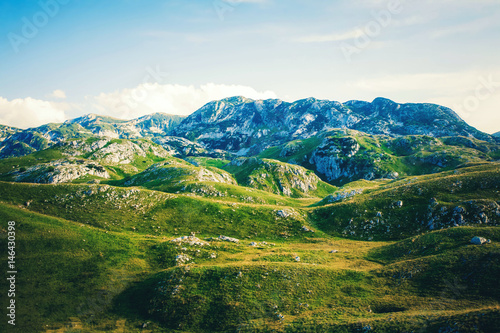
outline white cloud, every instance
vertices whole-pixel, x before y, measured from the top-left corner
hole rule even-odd
[[[263,99],[276,98],[276,94],[271,91],[266,91],[260,92],[251,87],[239,85],[228,85],[209,83],[199,87],[169,84],[165,85],[154,83],[145,83],[131,89],[125,89],[109,93],[103,93],[97,96],[87,97],[88,102],[91,104],[94,112],[108,115],[124,119],[130,119],[156,112],[163,112],[171,114],[184,115],[188,115],[195,111],[208,102],[234,96],[242,96],[255,99]]]
[[[411,16],[401,19],[394,20],[391,24],[395,27],[407,27],[417,25],[421,25],[427,23],[432,20],[435,19],[435,15],[432,15],[432,13],[430,13],[426,15],[428,16],[416,15]]]
[[[363,30],[359,28],[354,29],[343,33],[337,34],[332,34],[314,35],[302,37],[295,39],[295,41],[305,43],[317,43],[332,42],[348,40],[357,38],[363,36],[364,34]]]
[[[66,95],[64,91],[57,89],[52,92],[51,97],[61,99],[66,99]]]
[[[480,74],[476,72],[469,72],[445,73],[427,73],[411,74],[389,75],[374,78],[364,79],[348,82],[347,85],[349,88],[374,92],[389,95],[402,92],[438,92],[440,93],[453,91],[459,93],[463,93],[467,91],[466,85],[475,80]]]
[[[475,20],[464,23],[451,26],[435,31],[431,35],[431,37],[437,39],[453,35],[462,34],[468,34],[472,33],[476,34],[486,29],[500,25],[499,24],[500,14],[496,13],[487,17],[483,17],[480,19]]]
[[[55,103],[31,98],[17,99],[10,101],[4,98],[0,97],[0,124],[23,128],[34,127],[53,122],[62,122],[66,119],[65,110],[65,105],[60,103]]]
[[[179,115],[189,115],[210,101],[236,96],[242,96],[254,99],[261,99],[278,98],[273,91],[258,91],[251,87],[239,85],[227,85],[210,83],[200,86],[166,85],[146,83],[131,89],[125,89],[109,93],[102,93],[97,96],[88,96],[85,103],[79,104],[73,104],[40,100],[29,97],[22,99],[15,99],[10,101],[0,96],[0,124],[23,128],[34,127],[53,122],[58,123],[63,122],[69,118],[68,116],[75,117],[90,113],[112,116],[123,119],[131,119],[157,112],[162,112]],[[64,92],[55,90],[50,96],[62,98]]]

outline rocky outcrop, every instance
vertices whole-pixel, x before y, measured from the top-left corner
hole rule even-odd
[[[230,158],[231,154],[227,152],[222,150],[212,149],[207,149],[200,144],[181,137],[167,136],[162,137],[158,137],[151,139],[156,143],[162,146],[166,150],[173,156],[178,157],[185,157],[202,156],[216,158]]]
[[[148,186],[148,184],[179,184],[187,182],[212,182],[236,185],[237,183],[229,173],[219,169],[213,168],[196,167],[184,161],[173,158],[167,161],[155,164],[150,167],[141,173],[135,175],[125,182],[124,185],[129,186]]]
[[[350,198],[363,193],[363,189],[355,189],[348,191],[350,190],[341,191],[341,192],[329,195],[323,199],[320,203],[321,204],[328,204],[338,202],[348,198]]]
[[[17,182],[41,183],[48,184],[68,183],[85,176],[94,176],[102,178],[110,178],[110,176],[105,168],[99,164],[82,160],[58,160],[50,163],[40,164],[32,166],[24,170],[20,170],[13,173],[13,180]]]
[[[135,161],[135,159],[149,155],[153,155],[157,157],[165,158],[171,155],[167,151],[160,146],[149,141],[143,140],[119,140],[104,138],[96,140],[76,140],[65,142],[60,145],[62,153],[69,156],[80,156],[85,155],[89,159],[96,160],[106,165],[119,164],[129,164]]]
[[[354,137],[326,137],[323,141],[313,152],[308,162],[315,166],[316,172],[324,176],[329,181],[346,180],[350,181],[358,179],[363,179],[370,180],[378,178],[389,178],[393,179],[399,176],[397,172],[384,168],[381,162],[391,157],[382,153],[364,151],[360,153],[360,146]]]
[[[198,246],[203,246],[208,245],[208,243],[192,235],[188,236],[184,236],[176,238],[170,241],[172,242],[180,244],[185,244],[193,246],[197,245]]]

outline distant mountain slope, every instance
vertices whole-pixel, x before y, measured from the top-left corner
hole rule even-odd
[[[179,124],[185,118],[177,115],[171,115],[163,113],[155,113],[128,121],[114,118],[101,116],[93,114],[89,114],[82,117],[70,120],[66,123],[76,123],[89,130],[94,134],[101,136],[105,136],[115,138],[141,138],[163,136],[170,130]]]
[[[23,130],[15,131],[0,144],[0,158],[16,156],[23,156],[33,152],[45,149],[64,141],[75,139],[87,138],[93,136],[126,139],[151,138],[163,136],[182,121],[183,117],[175,115],[171,115],[160,113],[156,113],[136,119],[130,120],[123,120],[91,114],[67,121],[61,124],[49,124],[34,128]],[[4,133],[1,128],[0,133]]]
[[[451,109],[433,104],[399,104],[385,98],[377,98],[372,103],[359,101],[350,101],[343,104],[339,102],[310,98],[290,103],[275,99],[265,100],[254,100],[242,97],[234,97],[210,102],[188,117],[178,126],[172,130],[171,135],[184,137],[204,144],[209,148],[226,150],[247,156],[256,154],[266,148],[284,143],[291,140],[308,138],[334,128],[345,128],[359,130],[370,134],[401,135],[426,135],[435,137],[452,136],[474,137],[489,142],[496,142],[493,137],[477,130],[466,123]]]
[[[19,132],[22,131],[21,129],[13,127],[2,125],[0,125],[0,142],[6,139],[7,137],[11,135]]]

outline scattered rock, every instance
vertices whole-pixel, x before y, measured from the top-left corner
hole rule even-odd
[[[481,237],[476,236],[472,238],[471,243],[475,245],[481,245],[487,243],[491,243],[491,240]]]
[[[171,240],[172,242],[181,243],[186,243],[193,246],[194,245],[203,246],[208,245],[208,243],[196,237],[191,235],[192,236],[184,236]]]
[[[306,226],[302,226],[302,231],[306,232],[310,232],[314,233],[315,231],[311,229],[310,229]]]
[[[220,235],[219,237],[219,241],[220,240],[228,242],[239,243],[239,239],[234,238],[225,236],[224,235]]]
[[[323,199],[325,202],[329,203],[333,203],[344,200],[344,199],[353,197],[356,195],[361,194],[363,193],[363,189],[355,189],[357,190],[345,191],[330,195],[329,195]]]
[[[176,265],[183,265],[191,260],[192,259],[188,256],[184,254],[179,254],[181,255],[177,255],[175,259],[176,261]]]
[[[279,211],[275,211],[277,216],[279,217],[286,218],[292,215],[293,215],[293,210],[292,212],[287,210],[277,210]]]
[[[331,250],[330,253],[337,253],[340,251],[336,250]]]

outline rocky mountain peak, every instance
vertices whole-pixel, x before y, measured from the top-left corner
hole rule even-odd
[[[308,138],[322,132],[339,128],[358,130],[370,134],[382,134],[391,136],[410,135],[426,135],[434,137],[455,136],[473,137],[490,142],[496,141],[490,135],[483,133],[468,125],[451,109],[433,104],[400,104],[385,98],[377,98],[371,102],[357,101],[341,102],[309,98],[290,103],[274,99],[256,101],[241,97],[233,97],[218,101],[210,102],[187,118],[171,132],[171,135],[184,137],[197,141],[209,148],[228,150],[242,156],[257,153],[270,146],[284,143],[291,140]]]

